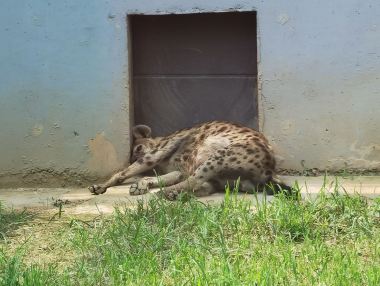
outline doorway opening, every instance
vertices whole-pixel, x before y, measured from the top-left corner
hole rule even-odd
[[[181,14],[159,15],[129,15],[130,34],[132,53],[132,72],[134,123],[150,125],[154,136],[162,136],[183,128],[187,128],[202,122],[214,120],[227,120],[257,129],[258,125],[257,80],[257,35],[256,12],[228,12],[222,13]]]

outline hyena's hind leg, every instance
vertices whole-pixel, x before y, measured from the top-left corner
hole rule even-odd
[[[193,194],[198,197],[205,196],[209,195],[216,192],[218,188],[216,177],[217,171],[222,167],[219,165],[217,165],[217,161],[215,160],[214,155],[200,165],[187,179],[174,185],[164,188],[163,192],[165,197],[170,200],[175,200],[181,192],[187,192]]]
[[[196,182],[193,178],[188,178],[188,179],[177,184],[164,188],[163,193],[164,196],[169,200],[176,200],[179,194],[184,192],[195,195],[196,197],[200,197],[210,195],[216,192],[217,190],[215,186],[215,185],[210,182],[206,181],[200,181]]]
[[[167,174],[161,176],[151,177],[145,177],[134,183],[130,186],[130,195],[141,195],[147,193],[151,188],[164,187],[172,185],[177,183],[180,182],[183,177],[182,173],[179,171],[174,171]]]
[[[243,147],[240,145],[232,145],[222,149],[216,150],[214,155],[210,156],[207,160],[202,163],[186,181],[177,184],[167,188],[164,191],[165,196],[169,199],[174,199],[180,192],[185,191],[194,193],[194,195],[199,196],[204,194],[206,189],[206,194],[209,194],[217,190],[212,182],[218,182],[221,190],[227,181],[233,184],[240,176],[245,185],[245,189],[251,193],[255,185],[264,184],[270,180],[273,172],[272,169],[272,165],[265,163],[269,163],[270,159],[258,158],[254,159],[261,164],[254,165],[254,162],[250,162],[251,158],[247,156],[240,159],[239,156],[247,151],[245,147]],[[252,184],[247,185],[246,180],[251,180]]]

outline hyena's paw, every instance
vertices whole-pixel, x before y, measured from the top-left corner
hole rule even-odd
[[[130,190],[129,191],[130,195],[141,195],[146,194],[149,190],[149,188],[154,184],[151,181],[143,178],[136,183],[134,183],[130,186]]]
[[[164,189],[163,193],[164,197],[168,200],[172,201],[177,200],[178,196],[179,196],[179,192],[175,190],[165,191]]]
[[[102,187],[98,185],[95,185],[88,187],[89,190],[92,194],[97,195],[102,194],[106,192],[106,188]]]

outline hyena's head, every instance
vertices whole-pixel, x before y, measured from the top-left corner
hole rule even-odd
[[[133,127],[132,131],[133,137],[133,144],[131,158],[131,164],[140,158],[141,158],[147,153],[153,149],[155,145],[155,141],[154,140],[151,136],[151,128],[145,125],[138,125],[134,127]]]

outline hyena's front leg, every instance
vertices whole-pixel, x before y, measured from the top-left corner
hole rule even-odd
[[[152,169],[159,164],[162,159],[166,157],[176,149],[181,144],[181,139],[176,141],[171,144],[169,144],[164,148],[158,151],[145,154],[144,156],[135,162],[126,169],[113,175],[108,181],[103,184],[99,185],[94,185],[89,188],[90,192],[94,194],[101,194],[105,192],[107,188],[113,186],[117,185],[121,183],[125,180],[129,178],[137,175]]]
[[[127,168],[126,169],[115,174],[106,182],[104,184],[98,185],[94,185],[89,187],[90,192],[96,195],[102,194],[106,192],[107,188],[117,185],[121,183],[125,180],[129,178],[137,175],[152,169],[154,166],[149,166],[145,164],[137,162],[135,162]]]

